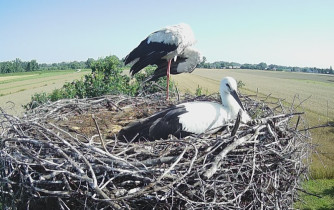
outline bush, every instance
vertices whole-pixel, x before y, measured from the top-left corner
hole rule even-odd
[[[43,104],[47,102],[49,99],[48,95],[44,92],[40,93],[38,93],[34,94],[31,98],[31,102],[30,102],[26,105],[22,106],[26,109],[30,109],[28,108],[32,109],[38,107],[38,106]]]
[[[208,90],[206,89],[204,92],[203,88],[198,85],[198,86],[195,91],[195,95],[198,96],[207,95],[208,94]]]
[[[48,101],[55,101],[66,98],[70,99],[73,98],[88,98],[95,97],[107,94],[124,94],[134,96],[144,92],[146,94],[158,92],[165,88],[167,84],[166,77],[159,78],[155,85],[143,83],[147,77],[153,74],[155,67],[151,66],[148,67],[143,71],[136,74],[133,79],[123,73],[123,65],[119,59],[115,56],[107,56],[106,58],[100,59],[91,63],[92,73],[83,77],[79,80],[74,81],[70,83],[66,83],[62,88],[53,90],[50,94],[42,93],[38,93],[32,96],[31,101],[23,107],[26,109],[32,109]],[[171,92],[174,88],[174,83],[170,82],[170,88]]]
[[[246,85],[242,82],[244,81],[239,80],[238,79],[237,84],[238,89],[242,88]]]

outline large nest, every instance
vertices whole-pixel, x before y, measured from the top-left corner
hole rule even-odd
[[[115,209],[126,208],[163,208],[180,208],[261,209],[284,209],[291,208],[296,197],[302,177],[307,171],[309,148],[309,131],[304,128],[301,114],[283,107],[279,100],[277,104],[270,104],[244,97],[242,99],[246,108],[256,119],[246,125],[238,121],[232,122],[223,132],[212,135],[205,134],[178,139],[172,136],[165,140],[133,142],[118,141],[116,135],[120,128],[135,119],[147,116],[170,105],[161,95],[157,94],[145,97],[107,96],[89,99],[62,100],[39,107],[21,119],[4,113],[0,114],[1,147],[0,151],[1,171],[1,202],[4,208],[43,208],[47,205],[56,209],[81,209],[85,208],[100,209],[108,206]],[[219,101],[218,97],[213,96],[197,97],[187,96],[181,101],[202,100]]]

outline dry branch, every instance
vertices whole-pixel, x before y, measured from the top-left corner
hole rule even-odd
[[[164,140],[133,142],[123,142],[115,138],[115,132],[108,131],[109,127],[123,125],[137,118],[144,117],[168,106],[170,102],[166,102],[163,95],[156,94],[144,97],[115,96],[111,95],[88,99],[69,99],[47,104],[28,113],[22,119],[0,112],[0,182],[1,202],[4,208],[24,208],[44,205],[64,209],[80,209],[84,208],[99,209],[109,207],[116,209],[144,208],[149,209],[155,208],[230,209],[284,209],[291,208],[300,187],[300,181],[308,170],[308,160],[310,145],[310,138],[307,127],[303,127],[303,114],[284,107],[280,100],[270,108],[263,102],[267,99],[256,101],[243,96],[245,108],[257,118],[248,124],[243,124],[231,122],[229,128],[215,135],[190,136],[180,139],[174,137]],[[199,97],[183,96],[183,101],[202,100],[220,101],[216,96]],[[70,125],[78,120],[79,128]],[[88,133],[82,129],[87,126]],[[292,122],[293,117],[299,118]]]

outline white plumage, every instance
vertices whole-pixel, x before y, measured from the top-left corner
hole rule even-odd
[[[184,23],[179,23],[181,24],[166,27],[149,35],[147,40],[147,44],[150,44],[150,42],[160,43],[177,46],[176,50],[169,52],[166,56],[162,57],[168,60],[174,58],[174,62],[176,59],[177,55],[181,54],[184,50],[186,48],[192,45],[196,42],[195,37],[190,26],[189,25]]]
[[[231,77],[225,77],[221,82],[220,87],[220,91],[222,102],[223,104],[212,102],[200,101],[183,103],[159,112],[147,118],[136,121],[131,123],[120,131],[119,136],[121,138],[133,139],[137,135],[139,137],[143,137],[152,140],[163,138],[167,138],[170,133],[177,137],[184,136],[191,134],[200,134],[205,132],[210,133],[216,132],[228,123],[236,118],[240,109],[242,110],[241,122],[247,122],[251,119],[244,109],[244,108],[237,94],[237,82]]]
[[[213,133],[220,129],[220,125],[228,123],[228,118],[227,113],[223,106],[220,104],[212,102],[191,102],[183,104],[188,112],[179,116],[179,122],[182,126],[182,130],[192,133],[198,134],[206,132]]]
[[[247,113],[244,109],[239,98],[237,94],[237,83],[234,78],[230,77],[226,77],[221,81],[220,88],[220,93],[222,101],[222,104],[211,102],[191,102],[183,104],[188,112],[183,114],[179,116],[179,121],[182,125],[182,129],[185,131],[197,134],[203,133],[209,131],[208,133],[213,133],[217,131],[221,126],[225,125],[229,122],[236,119],[237,116],[240,109],[243,110],[241,117],[241,121],[245,123],[251,119]]]
[[[180,24],[166,27],[151,34],[126,56],[125,60],[125,64],[131,63],[133,64],[129,72],[133,75],[135,74],[148,65],[157,65],[160,72],[155,74],[154,79],[167,75],[167,97],[168,99],[169,78],[170,74],[177,74],[185,72],[192,72],[201,60],[201,54],[196,50],[189,47],[195,43],[194,35],[189,25],[182,23]],[[165,73],[161,71],[162,66],[166,68]],[[148,81],[153,80],[152,78],[145,80]]]
[[[186,60],[183,62],[177,62],[177,65],[175,74],[177,73],[181,73],[186,72],[191,73],[202,60],[202,56],[200,52],[196,49],[191,47],[188,47],[184,49],[183,53],[179,55],[180,58],[184,58]],[[171,71],[172,73],[172,68]]]

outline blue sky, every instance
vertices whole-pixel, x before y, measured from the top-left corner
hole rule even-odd
[[[145,38],[152,32],[164,27],[182,22],[188,23],[193,30],[198,43],[194,46],[199,49],[209,62],[218,61],[233,61],[243,63],[260,63],[275,64],[292,66],[329,68],[331,64],[334,68],[334,1],[328,0],[282,0],[278,1],[260,0],[208,0],[204,1],[196,0],[175,1],[133,0],[98,0],[94,1],[80,0],[36,1],[0,0],[0,61],[6,61],[18,58],[25,60],[35,59],[40,63],[49,63],[67,61],[84,61],[88,58],[97,58],[115,54],[120,58],[124,57]]]

